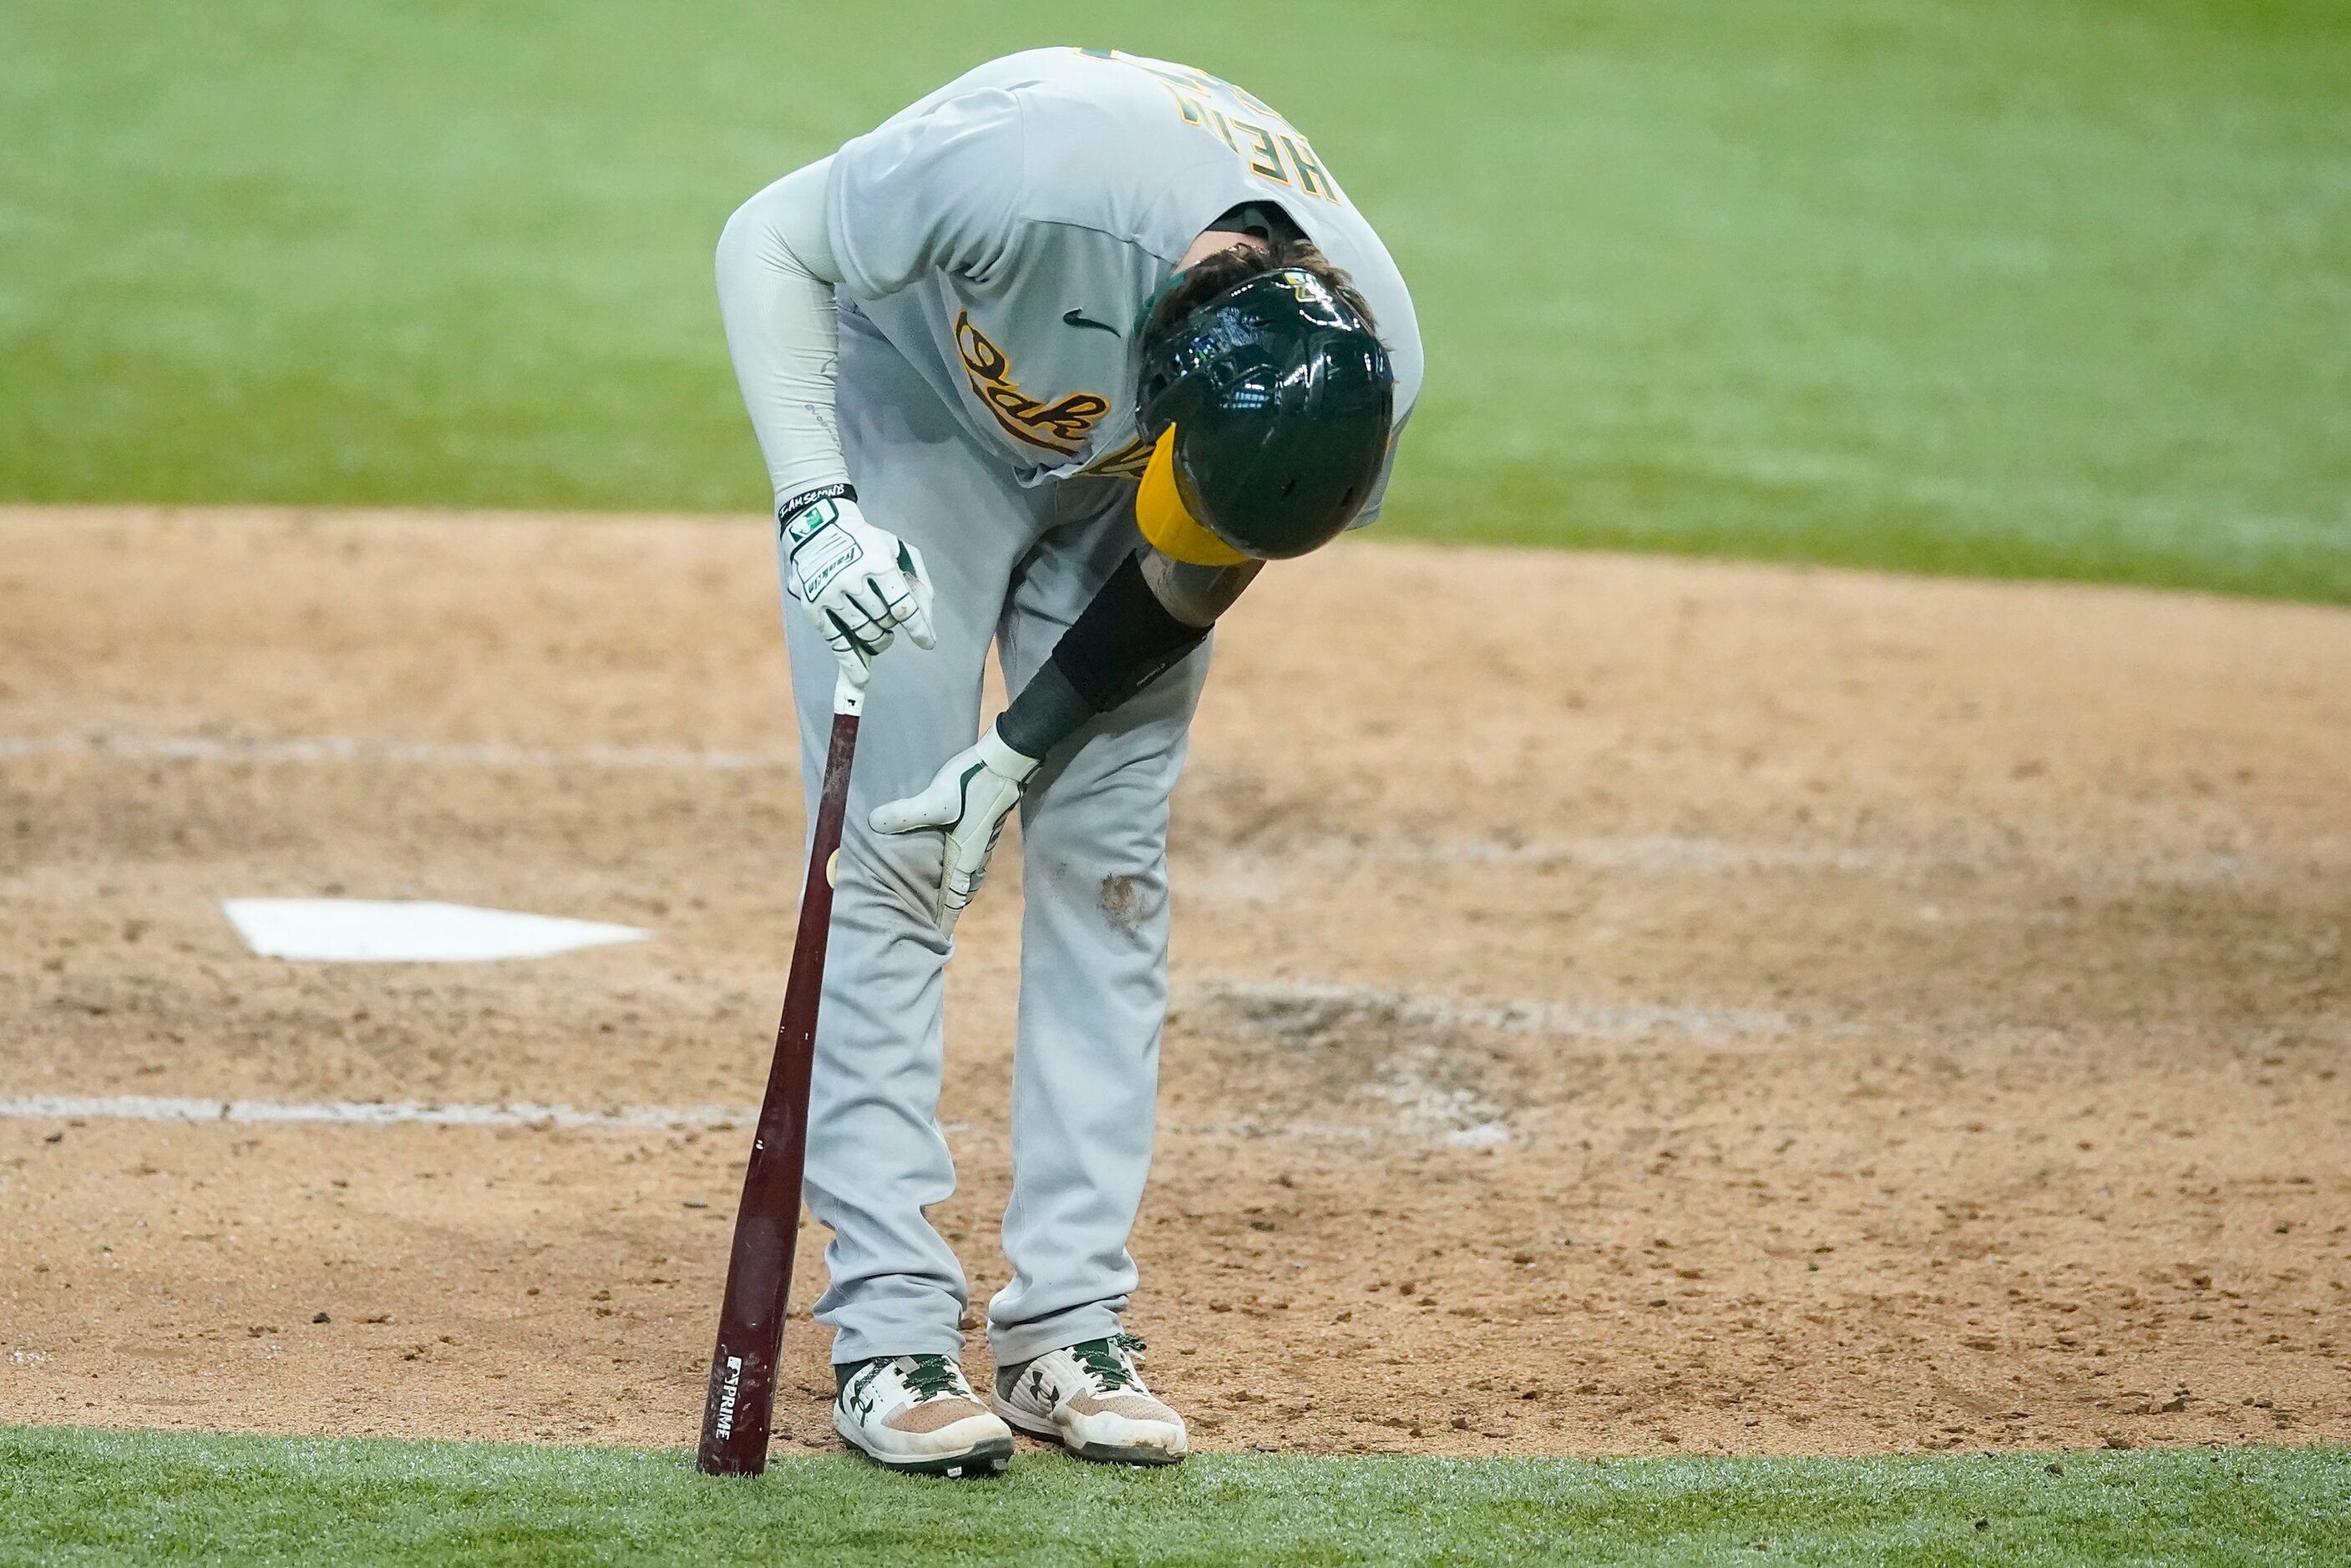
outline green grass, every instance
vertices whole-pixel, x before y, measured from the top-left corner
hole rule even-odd
[[[49,1563],[207,1558],[312,1564],[338,1562],[981,1563],[1647,1563],[1999,1564],[2335,1565],[2351,1554],[2351,1449],[2317,1448],[1857,1459],[1484,1460],[1204,1457],[1169,1473],[1106,1469],[1049,1455],[1022,1458],[1000,1481],[968,1483],[904,1480],[847,1459],[782,1459],[758,1481],[698,1477],[686,1455],[620,1449],[239,1438],[0,1428],[0,1559]]]
[[[925,0],[882,7],[737,0],[655,8],[615,0],[11,0],[0,31],[0,498],[732,509],[759,506],[763,478],[726,370],[707,274],[722,218],[746,193],[987,55],[1040,42],[1108,43],[1184,57],[1249,83],[1305,124],[1398,253],[1421,304],[1432,379],[1396,488],[1391,531],[1429,537],[1662,548],[1980,573],[2094,576],[2351,602],[2351,10],[2335,0],[1554,0],[1438,7],[1417,0],[1095,4],[1075,18]]]

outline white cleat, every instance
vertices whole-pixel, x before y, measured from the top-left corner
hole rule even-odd
[[[998,1370],[993,1407],[1013,1427],[1030,1435],[1055,1439],[1079,1457],[1098,1461],[1135,1465],[1165,1465],[1181,1461],[1188,1453],[1187,1433],[1180,1417],[1149,1392],[1134,1363],[1144,1343],[1123,1334],[1053,1351],[1029,1362]]]
[[[939,1354],[872,1358],[839,1370],[842,1376],[831,1412],[837,1432],[877,1463],[893,1470],[957,1479],[973,1479],[998,1474],[1011,1457],[1012,1437],[1005,1423],[980,1403],[955,1359]]]

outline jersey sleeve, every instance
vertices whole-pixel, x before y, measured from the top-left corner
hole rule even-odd
[[[1406,421],[1400,421],[1393,429],[1380,469],[1366,501],[1348,526],[1349,531],[1367,526],[1377,521],[1384,508],[1384,499]]]
[[[992,89],[970,92],[901,116],[843,145],[834,157],[826,192],[828,230],[845,287],[861,298],[878,298],[895,293],[932,270],[958,273],[984,282],[1010,254],[1023,190],[1023,129],[1020,103],[1010,92]]]
[[[726,337],[747,410],[768,465],[775,499],[779,504],[809,490],[847,480],[834,415],[837,342],[835,294],[839,270],[827,242],[822,198],[830,170],[821,162],[796,171],[759,192],[737,211],[723,231],[716,255],[716,284]]]

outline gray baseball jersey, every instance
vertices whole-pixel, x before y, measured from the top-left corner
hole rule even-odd
[[[1304,135],[1278,112],[1234,85],[1193,68],[1113,51],[1055,48],[1022,52],[979,67],[843,146],[833,159],[825,195],[827,224],[847,300],[905,356],[977,439],[1029,485],[1077,474],[1140,474],[1149,449],[1135,434],[1131,342],[1139,315],[1196,237],[1237,205],[1276,205],[1355,282],[1370,306],[1396,372],[1395,426],[1400,432],[1420,389],[1423,358],[1411,297],[1388,252]],[[1376,517],[1382,495],[1376,491],[1357,523]]]

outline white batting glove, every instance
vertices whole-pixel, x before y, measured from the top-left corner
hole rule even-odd
[[[847,486],[827,486],[793,498],[778,507],[778,538],[786,557],[784,576],[789,595],[803,605],[852,682],[863,687],[873,659],[889,646],[902,625],[916,647],[929,649],[936,641],[929,613],[934,595],[916,548],[865,521]]]
[[[977,891],[1005,821],[1020,800],[1026,784],[1040,765],[1039,760],[1023,755],[1004,743],[992,725],[975,745],[946,762],[928,786],[916,795],[880,805],[870,814],[870,826],[877,833],[896,835],[943,827],[942,886],[938,929],[950,936],[962,911]]]

